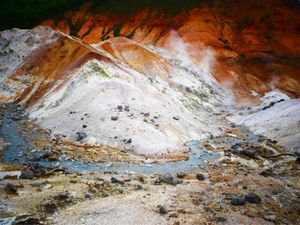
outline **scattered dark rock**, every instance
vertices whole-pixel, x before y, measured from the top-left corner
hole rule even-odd
[[[79,132],[77,132],[76,135],[76,141],[80,141],[87,137],[87,134],[85,132],[81,131]]]
[[[189,93],[193,92],[192,91],[189,87],[185,87],[185,91]]]
[[[231,149],[236,150],[240,148],[239,144],[235,144],[231,146]]]
[[[18,121],[22,119],[22,117],[18,115],[13,115],[11,118],[13,119],[11,120]]]
[[[142,176],[138,176],[137,180],[142,183],[146,182],[145,181],[145,178]]]
[[[91,200],[92,198],[92,194],[88,193],[87,192],[84,196],[86,200],[87,199]]]
[[[111,180],[112,183],[124,184],[125,182],[114,177],[112,177]]]
[[[160,214],[164,214],[163,215],[168,213],[168,210],[164,207],[165,206],[159,205],[157,206]]]
[[[38,219],[31,215],[22,215],[24,216],[20,216],[15,219],[15,221],[11,224],[14,225],[40,225],[39,219]]]
[[[83,128],[87,128],[87,125],[83,124],[85,125],[82,125]]]
[[[267,168],[269,169],[266,169],[261,172],[260,171],[260,175],[264,176],[265,177],[274,175],[273,174],[273,172],[271,168]]]
[[[179,180],[174,178],[171,174],[167,173],[162,175],[161,175],[159,179],[160,181],[168,184],[175,185],[182,183],[183,182]]]
[[[227,221],[226,218],[222,217],[216,217],[215,220],[217,222],[222,223]]]
[[[18,188],[17,186],[10,183],[7,183],[4,188],[5,192],[9,194],[17,194]]]
[[[47,213],[51,214],[55,213],[58,209],[59,208],[57,204],[53,202],[50,202],[43,205],[44,212],[45,211]]]
[[[58,168],[54,169],[50,167],[46,167],[42,165],[39,163],[34,163],[30,165],[35,177],[44,177],[51,174],[51,170],[52,171],[58,170]]]
[[[300,164],[300,156],[297,156],[296,161],[297,164]]]
[[[181,179],[185,177],[186,175],[187,177],[187,174],[183,172],[179,172],[175,175],[177,175],[177,177]]]
[[[179,120],[181,118],[178,116],[174,116],[173,119],[175,120]]]
[[[272,102],[268,105],[262,108],[262,110],[265,110],[272,107],[273,106],[277,103],[279,103],[283,101],[285,101],[285,99],[281,99],[275,102]]]
[[[18,178],[17,175],[5,175],[3,178],[3,179],[16,180]]]
[[[127,144],[131,144],[132,143],[132,139],[130,138],[124,143]]]
[[[111,119],[113,121],[117,121],[118,120],[118,116],[112,116]]]
[[[53,199],[61,202],[67,202],[71,201],[72,197],[68,191],[67,191],[60,193],[57,195],[53,197]]]
[[[250,203],[254,204],[258,204],[261,203],[262,200],[260,196],[259,196],[255,193],[253,192],[248,193],[245,197],[245,200]]]
[[[122,105],[118,105],[117,108],[121,113],[123,110],[123,106]]]
[[[270,104],[262,108],[262,110],[266,110],[266,109],[270,108],[276,104],[278,102],[271,102]]]
[[[129,106],[127,105],[125,105],[124,110],[128,112],[129,110]]]
[[[200,181],[204,181],[205,180],[205,176],[202,174],[197,174],[196,177],[196,179]]]
[[[71,183],[73,183],[74,184],[78,182],[77,179],[73,178],[75,179],[71,179],[70,182]]]
[[[241,155],[242,154],[251,158],[252,159],[258,159],[257,154],[256,156],[256,151],[251,149],[244,149],[241,151]]]
[[[170,213],[169,216],[169,218],[178,218],[179,217],[178,213],[172,212],[174,213]]]
[[[121,152],[124,153],[128,153],[133,151],[133,148],[126,147],[122,149]]]
[[[270,143],[273,144],[277,144],[279,142],[277,140],[267,139],[267,143],[270,144]]]
[[[231,199],[231,204],[235,206],[242,206],[246,204],[246,200],[244,196],[236,196]]]
[[[59,159],[59,158],[58,154],[56,154],[50,151],[48,151],[44,153],[43,158],[51,161],[58,161]]]
[[[26,171],[22,171],[20,177],[20,179],[27,179],[32,180],[34,178],[34,174],[32,170],[24,170]]]
[[[142,190],[143,189],[142,185],[138,184],[135,184],[134,186],[134,190]]]

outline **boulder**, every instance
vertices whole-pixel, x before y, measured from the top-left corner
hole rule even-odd
[[[205,180],[205,176],[202,174],[197,174],[196,177],[196,179],[200,181],[204,181]]]
[[[181,179],[185,177],[186,175],[187,177],[187,174],[183,172],[179,172],[175,175],[177,175],[177,177]]]
[[[111,180],[112,183],[124,184],[125,182],[114,177],[112,177]]]
[[[233,197],[231,200],[231,204],[235,206],[242,206],[246,204],[246,200],[244,196],[235,196],[237,197]]]
[[[20,177],[20,179],[27,179],[32,180],[34,178],[34,174],[32,170],[24,170],[26,171],[22,171]]]
[[[9,194],[17,194],[18,188],[17,186],[10,183],[7,183],[4,188],[5,192]]]
[[[86,138],[87,136],[87,134],[85,132],[81,131],[79,132],[77,132],[76,135],[76,141],[80,141]]]
[[[249,157],[253,159],[258,159],[257,154],[256,156],[256,151],[251,149],[243,149],[241,152],[241,154]]]
[[[118,120],[118,116],[111,116],[111,120],[113,121],[117,121]]]
[[[160,214],[164,214],[163,215],[168,213],[168,211],[164,206],[160,205],[156,206],[158,207],[158,210]]]
[[[171,174],[167,173],[162,175],[161,175],[159,179],[161,180],[159,181],[172,185],[176,185],[181,183],[183,182],[179,180],[174,178]]]
[[[245,196],[245,200],[250,203],[254,204],[258,204],[261,203],[262,200],[260,196],[259,196],[255,193],[253,192],[251,192],[246,195]]]

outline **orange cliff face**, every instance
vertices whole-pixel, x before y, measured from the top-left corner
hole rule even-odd
[[[250,99],[253,103],[258,98],[249,94],[250,90],[262,94],[273,89],[278,89],[293,97],[300,97],[300,14],[298,9],[289,8],[281,1],[229,1],[223,4],[219,3],[212,7],[203,5],[186,12],[182,12],[169,18],[155,9],[143,9],[129,16],[120,16],[94,13],[89,12],[90,3],[84,4],[78,12],[66,12],[65,18],[59,21],[45,20],[42,25],[48,25],[53,28],[78,37],[87,43],[94,44],[118,36],[124,36],[142,44],[152,44],[175,52],[183,46],[172,44],[174,40],[172,36],[175,33],[185,45],[185,51],[195,64],[201,65],[206,49],[212,50],[215,59],[212,71],[213,76],[226,87],[233,91],[238,100],[248,102]],[[104,49],[111,53],[113,47],[119,46],[118,53],[125,52],[137,53],[130,44],[121,44],[119,39],[117,46],[114,40],[103,45]],[[150,62],[154,58],[139,51],[135,62],[131,61],[132,66],[141,71],[143,67],[137,68],[140,63],[141,57],[146,57]]]
[[[152,52],[138,45],[134,42],[129,41],[127,38],[114,38],[101,43],[101,48],[119,60],[127,64],[132,68],[141,73],[145,74],[150,77],[154,76],[159,74],[161,78],[167,79],[170,73],[171,67],[168,61],[164,58],[159,55]]]
[[[103,55],[95,49],[83,43],[79,40],[68,37],[63,34],[57,33],[57,40],[49,44],[47,44],[41,47],[28,56],[21,65],[17,68],[15,72],[9,75],[7,82],[8,87],[19,89],[14,96],[10,96],[17,102],[25,106],[23,107],[28,107],[34,104],[42,98],[49,91],[55,92],[61,88],[68,80],[72,78],[74,70],[81,67],[83,65],[88,61],[94,59],[102,61],[110,62],[110,59]]]

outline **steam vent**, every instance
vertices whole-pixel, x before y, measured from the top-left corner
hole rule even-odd
[[[0,225],[230,225],[300,225],[300,0],[58,0],[0,0]]]

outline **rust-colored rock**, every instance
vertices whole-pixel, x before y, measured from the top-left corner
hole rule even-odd
[[[203,48],[209,47],[214,50],[216,59],[213,76],[226,87],[232,90],[239,101],[244,103],[257,102],[258,98],[250,95],[248,91],[253,90],[259,94],[263,94],[272,89],[277,88],[286,93],[291,97],[300,97],[299,55],[300,49],[300,14],[298,9],[289,7],[282,1],[263,1],[255,0],[253,1],[230,1],[226,3],[215,1],[214,5],[210,7],[204,4],[187,12],[181,12],[171,17],[167,16],[155,9],[143,9],[133,14],[122,16],[114,16],[95,12],[91,13],[88,7],[92,7],[90,3],[85,4],[77,12],[67,12],[64,19],[58,22],[47,20],[41,24],[48,25],[65,33],[77,36],[86,42],[92,44],[117,36],[123,36],[143,44],[151,44],[171,50],[169,44],[169,36],[174,30],[188,47],[188,54],[196,64],[201,64],[201,53]],[[147,60],[157,60],[149,54],[138,50],[129,43],[124,43],[123,39],[115,39],[103,44],[103,48],[118,58],[120,57],[136,69],[142,71],[144,64],[140,64],[140,57],[144,56]],[[129,52],[138,54],[137,60],[128,62],[124,54]]]

